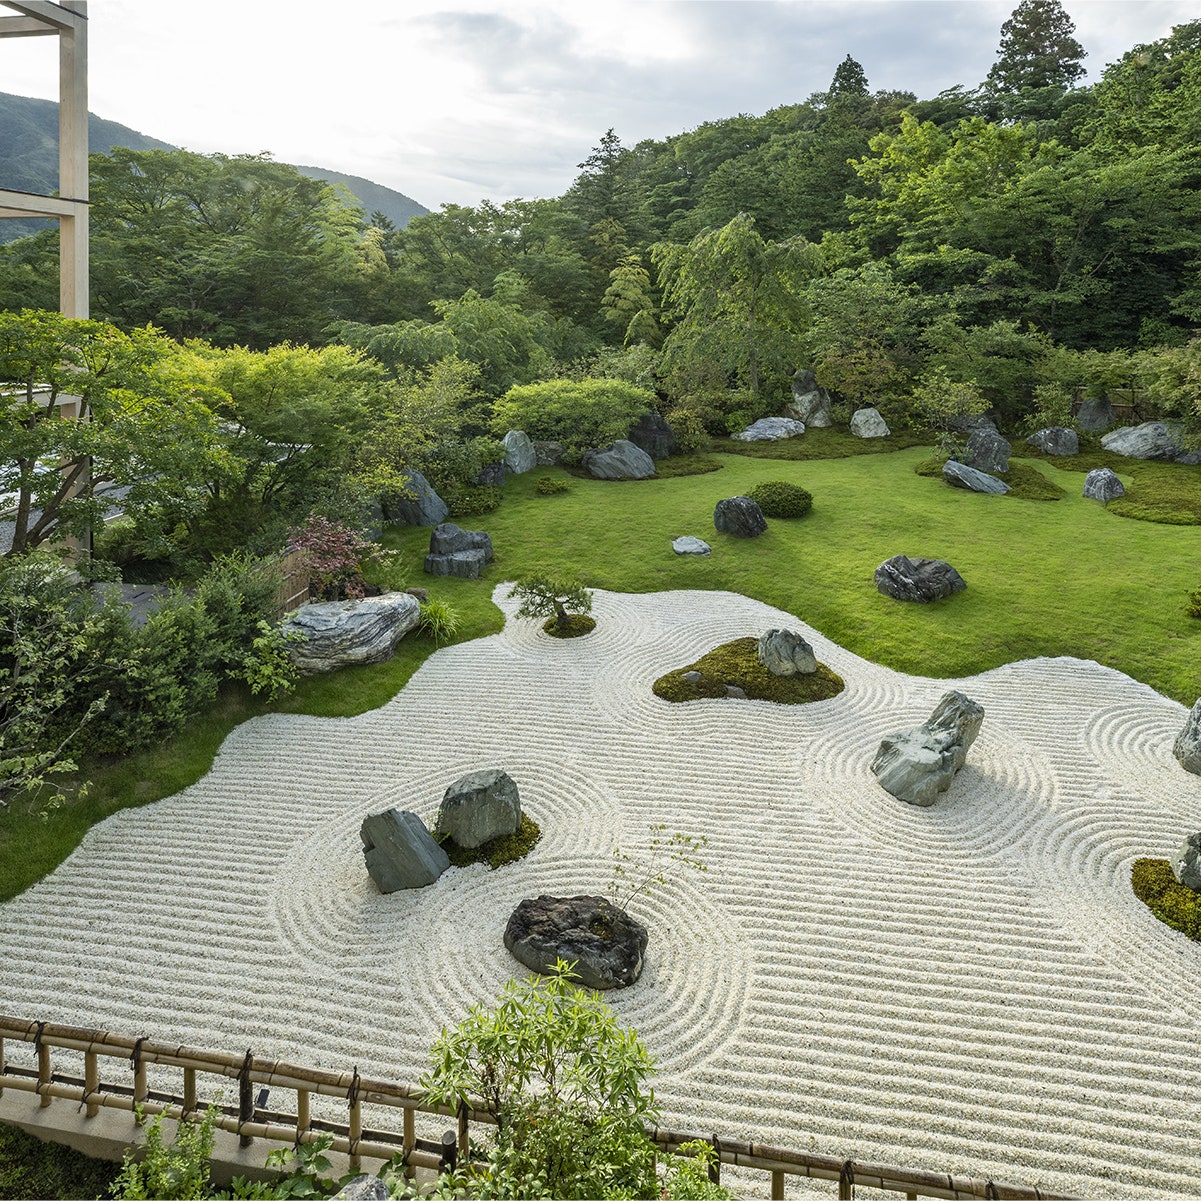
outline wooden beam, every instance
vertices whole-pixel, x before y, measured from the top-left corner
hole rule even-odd
[[[31,19],[52,27],[52,31],[78,30],[86,25],[86,5],[70,5],[66,3],[53,3],[48,0],[0,0],[4,6],[18,12],[25,18]]]
[[[0,37],[20,37],[54,35],[59,32],[57,28],[34,18],[18,16],[0,17]]]
[[[86,205],[77,200],[31,194],[0,189],[0,216],[29,217],[35,216],[49,218],[70,217],[81,211],[86,212]]]
[[[82,13],[72,13],[75,21],[71,28],[62,28],[59,39],[59,189],[60,195],[86,202],[89,195],[88,81],[87,24]],[[90,314],[89,217],[86,205],[77,206],[60,223],[60,311],[69,318],[88,318]],[[86,10],[86,4],[76,5],[79,10]]]

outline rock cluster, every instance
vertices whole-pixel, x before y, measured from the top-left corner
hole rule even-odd
[[[494,839],[516,833],[521,823],[521,808],[517,786],[508,774],[496,768],[465,774],[446,789],[439,811],[435,828],[438,835],[448,835],[459,847],[476,848]]]
[[[715,527],[721,532],[744,538],[757,537],[767,530],[767,523],[760,508],[756,502],[745,496],[737,496],[719,501],[715,507],[714,516]]]
[[[582,464],[594,478],[612,480],[649,478],[655,474],[655,464],[650,455],[630,441],[620,439],[605,447],[585,452],[582,458]]]
[[[758,659],[768,672],[778,677],[789,677],[801,674],[813,674],[817,669],[817,661],[813,648],[800,633],[784,629],[773,629],[764,633],[758,641],[757,652]]]
[[[362,823],[360,833],[368,872],[381,893],[388,894],[399,890],[424,887],[435,882],[450,865],[449,858],[433,838],[419,817],[413,813],[392,808],[382,813],[367,816]]]
[[[603,990],[625,987],[635,982],[641,973],[648,937],[646,928],[603,897],[585,895],[562,898],[545,895],[521,901],[512,914],[504,932],[504,945],[523,965],[544,975],[561,959],[575,964],[573,974],[584,987]]]
[[[431,533],[429,553],[424,559],[424,571],[435,576],[453,576],[465,578],[479,578],[484,566],[493,560],[493,549],[490,535],[484,532],[463,530],[454,523],[446,522],[437,526]]]
[[[927,721],[921,725],[889,736],[883,740],[871,764],[871,769],[885,790],[902,801],[921,807],[931,806],[940,794],[948,789],[955,775],[965,762],[968,750],[977,736],[984,717],[984,709],[960,692],[950,690],[943,697]]]
[[[956,569],[945,561],[897,555],[880,564],[875,571],[874,578],[878,591],[895,599],[920,603],[927,603],[943,599],[966,589],[966,583]]]
[[[304,636],[288,644],[289,655],[302,675],[319,674],[348,666],[384,662],[391,657],[399,640],[420,622],[420,602],[409,593],[393,592],[359,600],[311,603],[303,605],[289,616],[282,625],[284,634],[297,633]]]

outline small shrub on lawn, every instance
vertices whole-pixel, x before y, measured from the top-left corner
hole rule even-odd
[[[809,513],[812,507],[812,496],[806,489],[795,484],[784,481],[766,481],[756,485],[747,492],[747,496],[758,504],[765,517],[774,518],[799,518]]]
[[[656,681],[652,689],[655,695],[672,702],[683,702],[703,698],[725,698],[727,685],[739,686],[749,699],[767,700],[782,704],[800,704],[827,699],[840,693],[846,686],[842,678],[820,662],[815,673],[788,677],[777,676],[768,671],[758,660],[758,639],[748,636],[717,647],[694,663],[671,672]],[[683,680],[684,673],[700,672],[701,679],[694,682]]]
[[[1186,612],[1189,617],[1195,619],[1201,619],[1201,588],[1189,592],[1188,597],[1188,602],[1186,606]]]
[[[1165,859],[1140,858],[1133,864],[1131,878],[1133,892],[1159,920],[1194,940],[1201,940],[1201,894],[1180,884],[1173,874],[1170,862]]]
[[[535,483],[535,490],[537,494],[546,496],[564,493],[570,491],[570,485],[567,480],[558,477],[540,476]]]

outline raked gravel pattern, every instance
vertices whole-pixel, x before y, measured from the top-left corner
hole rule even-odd
[[[1026,660],[962,681],[905,676],[859,659],[787,614],[733,593],[594,594],[595,633],[563,642],[518,619],[502,584],[494,596],[509,618],[503,633],[436,652],[389,705],[351,720],[273,714],[231,732],[207,777],[172,798],[107,818],[57,871],[0,909],[0,1008],[9,1013],[332,1068],[416,1081],[435,1035],[523,971],[501,943],[507,917],[523,896],[605,891],[615,850],[646,851],[654,824],[708,838],[707,873],[682,872],[630,908],[653,932],[644,973],[637,985],[606,998],[656,1055],[664,1125],[847,1157],[987,1176],[1090,1197],[1201,1196],[1201,1020],[1197,1000],[1201,947],[1158,923],[1130,893],[1129,870],[1137,856],[1166,856],[1201,823],[1201,780],[1182,771],[1170,752],[1186,709],[1112,669],[1070,658]],[[453,869],[427,890],[381,897],[365,873],[358,833],[363,815],[397,805],[432,820],[445,787],[461,773],[496,766],[508,771],[545,836],[526,861],[501,870]],[[652,695],[653,680],[721,643],[778,626],[799,629],[848,686],[838,697],[800,708],[722,699],[673,706]],[[952,789],[930,809],[912,808],[882,792],[868,766],[882,736],[922,721],[951,686],[985,706],[984,727]]]

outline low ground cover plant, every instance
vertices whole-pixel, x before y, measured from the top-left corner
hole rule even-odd
[[[526,813],[522,812],[518,829],[512,834],[500,836],[473,848],[462,847],[447,835],[438,840],[453,866],[464,867],[483,862],[493,869],[518,861],[530,853],[540,840],[542,835],[541,827]]]
[[[1169,861],[1165,859],[1139,858],[1132,866],[1131,882],[1133,892],[1159,920],[1194,940],[1201,941],[1201,894],[1179,883],[1176,879]]]
[[[782,704],[803,704],[835,696],[845,688],[844,680],[821,662],[813,674],[785,677],[773,675],[759,662],[757,638],[745,637],[722,645],[707,653],[694,663],[670,672],[656,680],[651,688],[657,697],[674,702],[726,697],[729,684],[741,688],[749,699],[767,700]],[[685,680],[684,675],[693,672],[699,673],[699,680]]]

